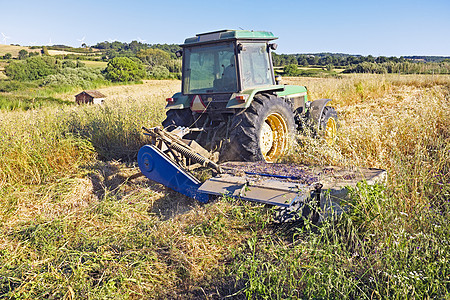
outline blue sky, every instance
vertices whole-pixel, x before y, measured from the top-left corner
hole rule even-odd
[[[105,1],[85,0],[69,1],[61,0],[57,1],[33,0],[7,1],[3,0],[0,4],[0,31],[8,37],[6,43],[26,45],[64,44],[74,46],[81,46],[81,40],[88,45],[107,40],[116,40],[126,42],[139,39],[151,44],[156,43],[182,43],[186,37],[193,36],[198,33],[222,29],[238,29],[271,31],[279,37],[277,53],[303,53],[332,52],[378,56],[429,55],[450,56],[450,0],[390,0],[366,1],[362,0],[268,1],[225,0],[221,1],[183,0],[158,1],[116,0]],[[0,43],[4,43],[2,35],[0,35]]]

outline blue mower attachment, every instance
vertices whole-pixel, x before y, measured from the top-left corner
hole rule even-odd
[[[138,152],[138,165],[143,175],[152,180],[168,187],[175,191],[204,203],[208,202],[211,196],[219,196],[223,195],[277,206],[288,209],[295,203],[315,202],[314,205],[323,209],[340,209],[338,203],[348,195],[347,187],[355,187],[358,182],[365,180],[369,184],[383,181],[386,177],[386,171],[379,169],[346,169],[338,167],[313,167],[301,165],[269,163],[261,162],[229,162],[219,165],[200,153],[208,153],[198,145],[186,142],[172,132],[168,132],[158,127],[148,129],[144,127],[145,134],[152,137],[152,145],[145,145]],[[208,167],[214,171],[216,175],[202,183],[186,170],[193,165]]]
[[[198,190],[201,185],[201,182],[190,174],[178,166],[165,154],[153,145],[145,145],[138,151],[138,165],[143,175],[154,181],[162,184],[172,189],[173,190],[204,203],[208,202],[209,198],[209,194],[200,192]]]

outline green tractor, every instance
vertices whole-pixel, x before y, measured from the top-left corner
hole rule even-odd
[[[281,85],[275,76],[270,51],[276,49],[277,45],[271,41],[277,39],[271,32],[236,30],[224,30],[201,34],[186,39],[181,50],[176,53],[178,57],[182,56],[182,91],[167,99],[167,117],[162,123],[165,130],[170,132],[176,130],[185,139],[194,140],[211,152],[219,152],[221,161],[231,160],[275,162],[289,147],[296,132],[309,126],[315,134],[324,136],[329,143],[336,138],[337,124],[337,115],[334,108],[326,105],[331,99],[321,99],[310,102],[307,98],[307,89],[303,86]]]

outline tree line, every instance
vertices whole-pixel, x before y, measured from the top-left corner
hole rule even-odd
[[[274,67],[283,67],[283,74],[289,76],[316,76],[317,72],[313,70],[302,70],[297,67],[318,67],[333,73],[334,68],[343,68],[345,73],[388,73],[411,74],[450,74],[450,58],[434,56],[396,57],[352,55],[337,53],[295,54],[278,54],[273,52],[272,55]],[[148,44],[136,41],[128,43],[115,41],[111,42],[105,41],[89,47],[75,48],[91,53],[97,58],[108,62],[108,66],[102,72],[104,79],[112,81],[134,81],[146,78],[162,79],[173,78],[181,78],[181,59],[176,57],[175,52],[181,48],[175,44]],[[29,52],[21,49],[18,54],[19,63],[12,61],[5,69],[6,74],[10,79],[22,81],[40,79],[53,74],[51,82],[55,82],[56,77],[60,83],[65,79],[60,76],[72,76],[70,82],[79,82],[92,77],[85,75],[90,72],[86,69],[62,72],[65,67],[73,68],[68,61],[89,59],[87,56],[74,54],[64,55],[54,58],[48,56],[48,49],[71,50],[65,45],[42,47],[40,58],[38,52]],[[8,60],[12,58],[11,54],[5,54],[3,58]],[[81,77],[81,80],[75,80],[73,76]],[[94,77],[98,79],[100,75],[96,73]]]
[[[450,57],[434,56],[419,56],[391,57],[381,56],[375,57],[371,55],[366,56],[330,53],[306,54],[280,54],[272,53],[273,63],[275,67],[283,67],[284,74],[288,76],[304,76],[306,72],[297,69],[298,66],[303,67],[321,67],[330,71],[336,67],[345,69],[343,73],[375,73],[379,74],[386,73],[415,74],[450,74]]]
[[[129,43],[116,41],[111,42],[105,41],[92,46],[93,49],[97,49],[103,52],[102,60],[107,60],[111,59],[115,57],[133,57],[137,55],[140,51],[144,51],[150,49],[157,49],[161,50],[170,54],[172,58],[175,58],[175,54],[173,54],[181,48],[175,44],[149,44],[136,41],[133,41]]]
[[[157,79],[181,79],[181,59],[176,57],[173,53],[159,49],[158,47],[149,47],[151,48],[133,49],[133,55],[121,56],[122,55],[115,56],[108,60],[107,67],[99,73],[96,69],[85,67],[83,63],[79,60],[74,60],[70,59],[64,55],[60,56],[52,56],[48,55],[48,51],[42,51],[42,56],[35,52],[28,53],[25,49],[19,52],[18,60],[10,60],[9,64],[5,67],[5,73],[9,79],[19,81],[35,81],[40,80],[42,85],[52,85],[63,84],[83,86],[89,85],[89,81],[97,81],[108,80],[114,82],[121,82],[138,81],[146,78]],[[11,59],[10,53],[4,58]],[[132,51],[129,49],[123,49],[123,51]]]

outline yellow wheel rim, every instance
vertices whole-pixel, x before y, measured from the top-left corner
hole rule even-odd
[[[260,147],[264,158],[267,162],[271,162],[275,161],[278,157],[282,155],[286,149],[288,144],[288,130],[287,123],[281,114],[277,113],[273,113],[268,116],[263,124],[261,129],[260,140]]]
[[[337,126],[335,118],[331,117],[327,120],[327,122],[325,128],[325,139],[329,145],[333,144],[335,142],[337,135]]]

